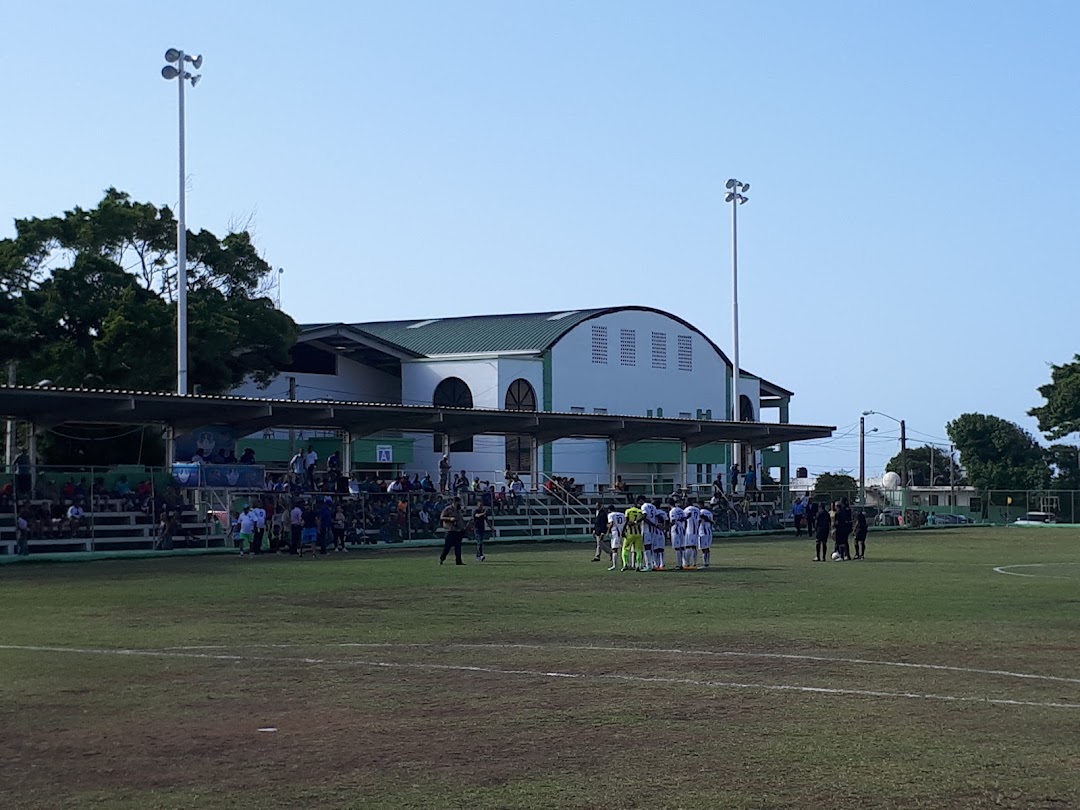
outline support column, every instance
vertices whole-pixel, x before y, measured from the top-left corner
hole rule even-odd
[[[39,461],[37,447],[37,425],[32,421],[28,423],[28,452],[31,468],[31,497],[35,497],[37,493],[38,467]]]
[[[540,474],[539,467],[539,443],[535,435],[530,437],[530,454],[531,486],[534,491],[539,491]]]
[[[176,462],[176,433],[175,428],[168,423],[165,427],[165,463],[170,472],[172,467]]]
[[[689,490],[688,465],[688,446],[686,440],[680,440],[680,472],[683,490]]]
[[[342,459],[341,474],[346,478],[351,480],[353,461],[353,433],[346,429],[343,433]]]
[[[608,458],[610,481],[610,487],[613,492],[618,478],[617,471],[617,441],[614,439],[609,439],[607,443],[608,445]]]

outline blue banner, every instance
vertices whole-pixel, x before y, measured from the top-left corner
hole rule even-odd
[[[188,464],[174,464],[172,470],[174,482],[181,487],[198,487],[263,489],[265,481],[265,467],[256,465],[205,465],[186,463]]]

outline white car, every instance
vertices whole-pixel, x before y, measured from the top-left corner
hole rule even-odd
[[[1052,513],[1046,512],[1029,512],[1015,521],[1013,525],[1031,526],[1053,524],[1057,522],[1055,517]]]

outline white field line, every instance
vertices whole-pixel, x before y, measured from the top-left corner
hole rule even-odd
[[[819,655],[758,652],[617,646],[505,643],[463,643],[353,642],[330,643],[324,646],[371,648],[518,649],[549,651],[557,650],[653,654],[805,661],[916,669],[997,676],[1020,679],[1080,684],[1080,678],[1067,677],[945,665],[825,656]],[[268,644],[210,645],[165,648],[166,650],[189,651],[223,649],[285,649],[312,646],[307,644],[290,643]]]
[[[993,568],[993,571],[1000,574],[1023,577],[1040,578],[1050,578],[1073,579],[1072,577],[1064,577],[1049,575],[1031,574],[1012,571],[1006,569],[1021,568],[1036,568],[1067,565],[1076,565],[1080,563],[1072,562],[1059,562],[1057,563],[1048,563],[1026,564],[999,566]]]
[[[190,659],[242,662],[260,662],[313,665],[323,664],[335,666],[460,672],[559,679],[598,680],[651,684],[683,685],[721,689],[774,691],[844,696],[924,700],[944,702],[1059,709],[1080,709],[1080,703],[1025,701],[1021,700],[919,693],[803,686],[791,684],[771,684],[612,674],[593,674],[446,664],[324,659],[308,657],[292,658],[215,653],[160,650],[84,648],[19,645],[0,645],[0,650]]]

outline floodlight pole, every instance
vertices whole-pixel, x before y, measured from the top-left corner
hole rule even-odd
[[[865,495],[865,417],[860,417],[859,426],[859,504],[864,507],[866,502]]]
[[[726,184],[727,193],[724,200],[732,204],[732,328],[733,332],[732,355],[732,364],[733,368],[732,381],[733,421],[737,423],[741,422],[741,407],[739,390],[740,370],[739,343],[738,276],[737,215],[737,208],[749,199],[741,193],[749,189],[749,184],[743,183],[735,179],[729,179]],[[732,463],[741,467],[740,443],[736,439],[732,444]],[[736,482],[731,482],[732,492]],[[740,470],[745,474],[746,470]]]
[[[184,53],[181,49],[179,63],[181,73],[178,78],[179,160],[179,193],[177,235],[177,393],[183,395],[188,393],[187,270],[186,265],[187,249],[186,226],[186,182],[185,149],[184,57]]]

